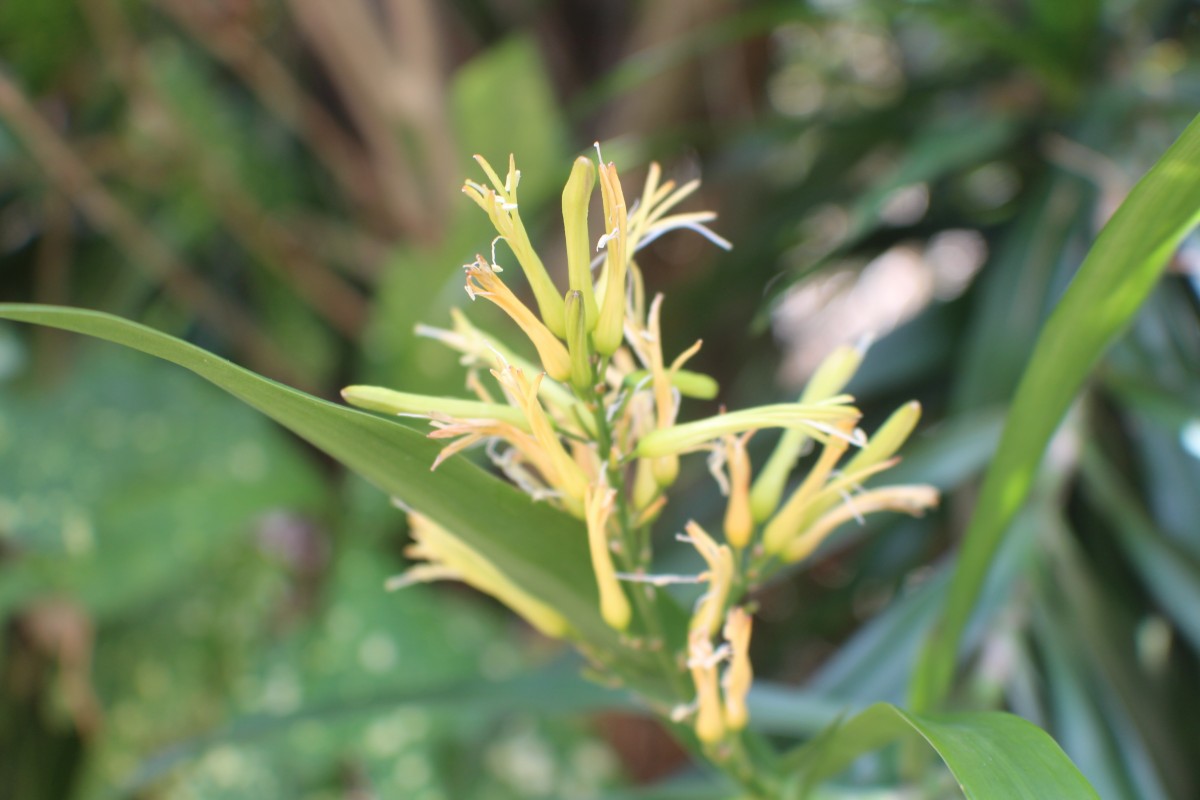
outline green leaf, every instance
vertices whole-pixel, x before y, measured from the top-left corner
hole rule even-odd
[[[839,725],[832,735],[822,736],[817,743],[822,754],[811,767],[816,780],[835,776],[860,756],[905,737],[918,735],[931,745],[949,768],[968,800],[1028,800],[1088,798],[1097,799],[1098,795],[1049,735],[1024,719],[1007,713],[995,712],[955,714],[914,714],[889,704],[877,704]]]
[[[600,619],[595,583],[582,524],[568,515],[531,499],[463,459],[450,459],[434,473],[429,469],[440,446],[400,423],[323,401],[259,376],[192,345],[133,322],[98,312],[50,306],[0,303],[0,318],[50,326],[98,337],[174,362],[214,383],[296,433],[372,483],[456,533],[514,581],[560,611],[578,633],[593,646],[616,650],[616,634]]]
[[[920,710],[935,707],[944,699],[952,681],[959,641],[974,608],[994,554],[1013,517],[1026,498],[1047,443],[1096,362],[1127,324],[1150,292],[1175,248],[1200,218],[1200,121],[1198,117],[1132,191],[1102,232],[1039,337],[1018,389],[995,457],[987,474],[963,544],[942,617],[925,647],[911,687],[914,706]]]

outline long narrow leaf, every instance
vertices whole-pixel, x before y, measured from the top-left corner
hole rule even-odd
[[[463,459],[450,459],[435,472],[429,469],[439,449],[438,444],[402,424],[327,402],[269,380],[196,347],[150,328],[100,312],[49,306],[0,303],[0,318],[61,328],[117,343],[181,365],[246,402],[375,484],[456,533],[520,585],[558,609],[591,643],[615,643],[615,636],[599,615],[585,534],[579,521],[546,505],[533,503],[528,497]]]
[[[911,691],[914,707],[922,711],[941,704],[952,683],[958,644],[975,605],[994,554],[1012,518],[1026,498],[1044,450],[1070,404],[1100,356],[1126,326],[1153,287],[1172,252],[1200,218],[1200,120],[1196,119],[1129,195],[1099,237],[1039,337],[1017,390],[996,456],[987,473],[975,511],[967,531],[942,617],[924,648]]]

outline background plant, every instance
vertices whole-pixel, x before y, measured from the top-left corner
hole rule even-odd
[[[569,4],[506,15],[474,5],[440,16],[443,67],[422,70],[372,61],[367,73],[453,75],[447,118],[458,143],[457,163],[420,186],[452,193],[472,151],[515,152],[531,177],[526,203],[552,201],[570,151],[612,131],[634,132],[617,161],[667,155],[692,142],[724,234],[739,243],[735,262],[707,267],[704,254],[653,248],[654,273],[679,309],[676,350],[716,326],[738,332],[761,309],[764,284],[781,291],[793,275],[830,276],[825,292],[882,253],[866,277],[915,252],[936,262],[937,244],[984,245],[989,258],[964,295],[933,303],[877,343],[852,389],[874,424],[904,397],[920,398],[928,420],[905,467],[951,491],[945,515],[890,535],[848,540],[764,601],[763,670],[804,684],[808,694],[771,694],[758,721],[789,737],[814,732],[843,704],[902,698],[919,636],[938,603],[935,561],[962,514],[1036,330],[1116,197],[1161,154],[1195,107],[1187,5],[896,7],[872,4],[812,10],[647,4],[626,21],[589,18]],[[371,749],[391,724],[423,734],[405,741],[406,775],[456,797],[471,793],[454,761],[507,747],[589,764],[590,745],[551,747],[525,716],[502,716],[482,735],[474,721],[499,709],[464,691],[471,711],[403,716],[394,704],[454,672],[520,662],[511,655],[486,660],[475,601],[459,597],[469,647],[430,671],[410,673],[398,653],[431,646],[430,636],[393,618],[418,600],[380,595],[378,556],[396,552],[395,514],[274,433],[209,422],[214,455],[155,470],[144,455],[197,417],[151,395],[173,384],[206,408],[241,413],[145,362],[105,366],[73,371],[75,406],[4,398],[7,437],[5,607],[12,618],[5,661],[89,652],[106,727],[82,749],[71,707],[47,718],[54,687],[12,697],[6,714],[56,767],[21,758],[13,768],[40,781],[84,774],[85,785],[124,780],[156,749],[255,710],[304,712],[244,747],[248,721],[175,752],[201,754],[171,780],[219,789],[215,776],[292,782],[282,793],[394,785],[396,754]],[[381,100],[355,99],[352,67],[331,67],[330,44],[305,44],[331,27],[300,22],[301,7],[221,6],[194,27],[163,5],[13,4],[5,8],[7,165],[5,297],[102,307],[177,332],[275,376],[327,393],[357,380],[442,391],[454,375],[410,335],[417,315],[437,321],[426,287],[447,306],[458,296],[457,268],[491,238],[469,204],[448,212],[444,226],[410,222],[425,243],[417,247],[376,218],[384,204],[346,199],[295,131],[311,103],[286,103],[232,54],[239,35],[291,67],[290,77],[363,148],[365,126],[407,130],[404,115]],[[1051,729],[1105,797],[1190,797],[1194,779],[1187,728],[1194,651],[1186,633],[1193,459],[1186,448],[1195,382],[1194,294],[1186,274],[1174,273],[1149,299],[1152,308],[1100,368],[1082,424],[1105,458],[1079,482],[1069,457],[1037,483],[1033,503],[1000,553],[973,632],[961,696],[977,704],[1004,702]],[[719,377],[731,408],[795,395],[772,380],[778,357],[763,335],[710,340],[695,367]],[[265,268],[297,253],[337,265],[352,288],[379,286],[357,318],[366,333],[347,334],[311,304],[340,296],[314,280],[306,295]],[[38,648],[36,601],[50,587],[75,598],[74,651]],[[261,561],[245,560],[247,522],[267,508],[291,507],[311,524],[274,527]],[[42,336],[6,351],[43,370],[43,382],[68,373],[64,340]],[[247,497],[241,521],[208,518],[206,474]],[[263,457],[282,475],[281,457],[325,490],[273,495],[263,481]],[[74,486],[66,462],[91,451],[105,464],[145,465],[154,481],[108,469]],[[171,684],[192,700],[148,705],[166,651],[180,659]],[[212,591],[242,613],[197,613],[197,590]],[[569,681],[555,698],[563,710],[598,702]],[[929,200],[920,217],[894,215],[910,187]],[[708,480],[698,469],[695,496],[679,498],[690,513],[711,501]],[[323,708],[323,737],[298,723]],[[177,559],[153,558],[149,543],[179,547]],[[179,646],[179,629],[194,631],[195,651]],[[531,709],[517,682],[505,698]],[[903,599],[877,618],[882,602],[900,589]],[[345,520],[347,536],[331,535],[330,520]],[[289,778],[270,764],[305,765]],[[164,498],[155,519],[143,499]],[[49,120],[58,140],[30,125]],[[473,121],[506,119],[484,133]],[[970,229],[983,238],[936,237]],[[569,782],[569,768],[541,772]],[[107,550],[124,539],[132,556]],[[71,505],[62,496],[103,498]],[[102,646],[88,650],[89,625]]]

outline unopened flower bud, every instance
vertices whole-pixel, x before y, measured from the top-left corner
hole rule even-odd
[[[729,436],[725,438],[726,456],[729,472],[729,494],[724,522],[725,540],[733,547],[740,550],[746,547],[750,540],[754,525],[749,503],[751,468],[749,457],[745,447],[748,436]]]
[[[599,310],[595,299],[591,268],[591,251],[588,224],[588,212],[590,200],[595,184],[595,169],[590,159],[582,156],[577,158],[562,194],[562,207],[570,289],[581,293],[587,332],[591,333],[597,322]],[[570,335],[570,323],[568,319],[568,335]]]
[[[567,342],[570,359],[570,382],[575,389],[581,392],[589,390],[594,383],[594,379],[585,314],[585,303],[582,293],[576,289],[567,293],[565,303],[567,334]]]

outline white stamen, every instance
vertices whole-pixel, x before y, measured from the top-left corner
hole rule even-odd
[[[725,447],[715,444],[710,448],[710,453],[707,459],[707,466],[710,473],[718,485],[720,491],[722,496],[728,496],[730,492],[730,483],[725,473],[726,456]]]
[[[494,272],[502,272],[503,268],[498,265],[496,254],[496,246],[497,242],[502,240],[507,243],[507,239],[502,235],[498,235],[491,241],[491,267]]]
[[[606,408],[605,418],[606,416],[606,421],[611,425],[618,411],[622,407],[622,403],[625,393],[624,389],[616,395],[615,401]]]
[[[678,723],[682,722],[698,710],[699,703],[698,698],[690,703],[677,705],[671,709],[669,716],[672,721]]]
[[[655,575],[640,573],[617,572],[615,577],[626,582],[647,584],[659,587],[676,584],[695,584],[704,582],[699,576],[676,574],[663,574]]]
[[[663,224],[662,227],[657,227],[638,242],[636,250],[639,251],[667,232],[683,228],[691,230],[701,235],[715,245],[727,251],[732,250],[733,244],[700,223],[688,221],[676,221],[671,224]],[[672,218],[668,218],[662,222],[668,222]]]
[[[610,232],[606,233],[599,238],[596,245],[596,251],[602,250],[607,244],[607,243],[618,235],[620,230],[619,228],[615,228]]]
[[[855,520],[860,526],[865,525],[865,520],[863,516],[859,511],[853,501],[852,495],[844,489],[839,489],[838,493],[853,515]]]
[[[700,657],[694,656],[689,657],[687,664],[688,668],[702,667],[708,669],[726,660],[732,655],[732,651],[728,643],[723,643],[710,653]]]

